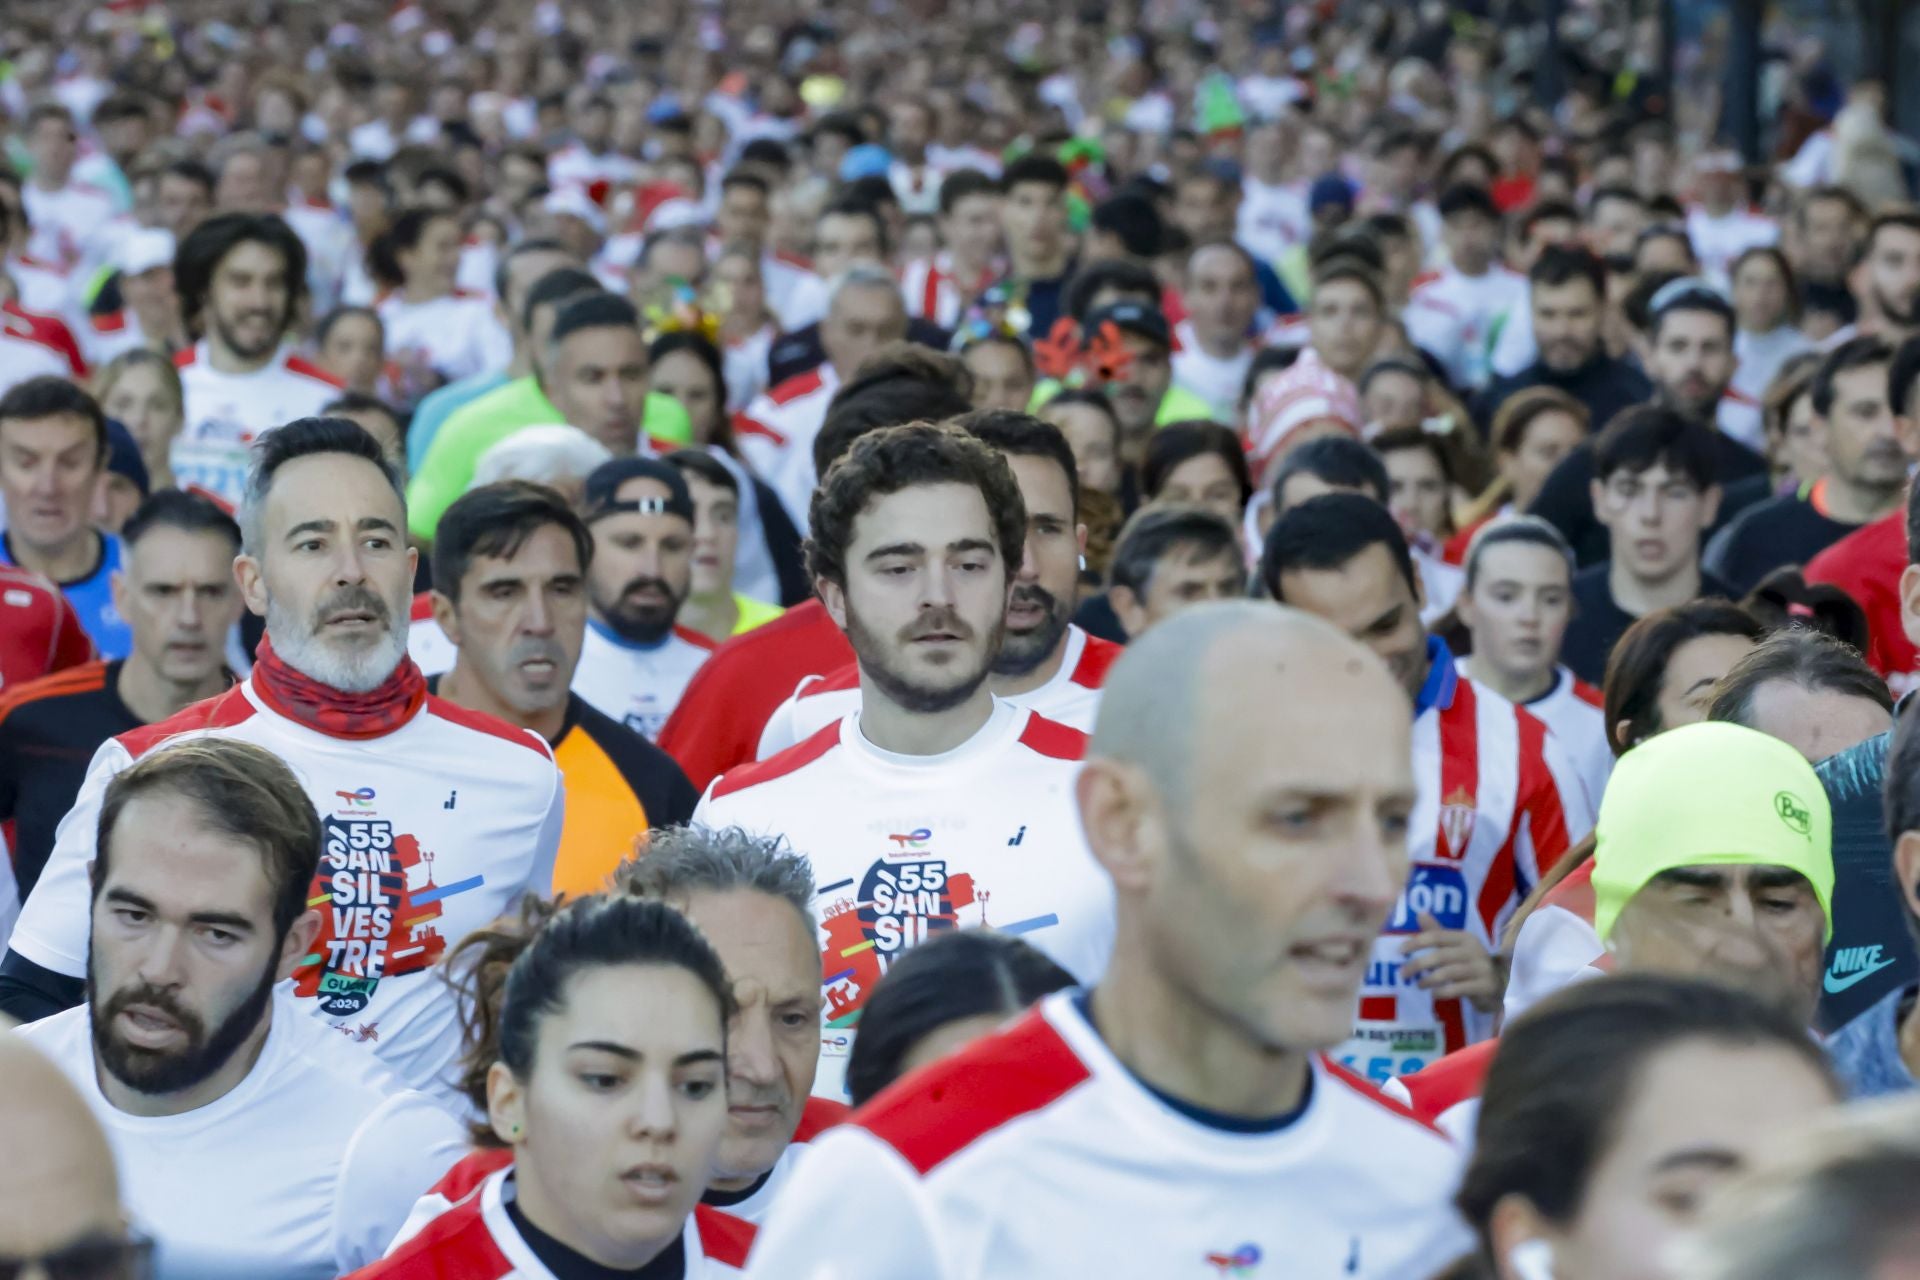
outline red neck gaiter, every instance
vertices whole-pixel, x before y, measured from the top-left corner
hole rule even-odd
[[[408,722],[424,703],[427,693],[426,680],[410,655],[403,655],[396,669],[380,686],[366,693],[346,693],[319,682],[289,666],[274,653],[267,638],[261,639],[251,677],[254,690],[271,711],[329,736],[360,741],[390,735]]]

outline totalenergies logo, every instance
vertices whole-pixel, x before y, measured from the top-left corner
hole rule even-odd
[[[371,806],[376,796],[375,790],[370,787],[362,787],[353,791],[336,791],[336,796],[340,798],[345,806],[356,808],[365,808]]]
[[[923,850],[931,839],[931,829],[922,827],[906,834],[889,834],[888,838],[895,846],[895,853]]]
[[[1230,1253],[1220,1252],[1206,1254],[1205,1260],[1221,1277],[1250,1277],[1262,1261],[1262,1252],[1255,1244],[1247,1243]]]

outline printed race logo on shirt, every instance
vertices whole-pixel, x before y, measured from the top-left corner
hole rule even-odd
[[[834,1030],[855,1026],[868,992],[900,954],[939,931],[959,927],[961,909],[979,906],[979,919],[967,918],[966,925],[984,924],[987,893],[976,894],[970,874],[950,875],[945,859],[935,857],[902,862],[896,851],[870,865],[857,884],[851,879],[821,888],[822,896],[844,889],[852,892],[827,904],[823,912],[823,987],[826,1003],[827,1030],[823,1032],[823,1048],[831,1053]],[[931,832],[923,829],[889,837],[902,849],[931,840]]]
[[[1388,933],[1415,933],[1420,931],[1419,915],[1431,914],[1445,930],[1465,929],[1468,925],[1470,896],[1465,875],[1458,868],[1428,863],[1416,863],[1386,929]]]
[[[307,905],[321,910],[323,923],[314,948],[294,974],[297,996],[318,998],[320,1011],[332,1017],[346,1017],[365,1011],[382,978],[423,971],[441,958],[447,942],[436,926],[444,897],[478,886],[480,877],[448,887],[434,884],[431,853],[423,854],[415,836],[395,833],[390,822],[381,818],[328,816],[323,821],[322,859]],[[341,793],[344,802],[355,807],[372,801],[371,788]],[[423,874],[418,888],[412,882],[415,870]]]

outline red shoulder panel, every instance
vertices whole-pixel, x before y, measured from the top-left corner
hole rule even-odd
[[[1419,1119],[1436,1126],[1442,1114],[1459,1104],[1479,1096],[1490,1064],[1499,1042],[1496,1038],[1483,1041],[1446,1055],[1422,1070],[1400,1078],[1412,1101],[1412,1109]]]
[[[895,1082],[853,1115],[852,1120],[895,1148],[922,1176],[1002,1126],[1018,1118],[1046,1108],[1091,1078],[1090,1070],[1036,1008],[1007,1029],[982,1039],[959,1053]]]
[[[191,705],[163,721],[130,731],[116,739],[136,759],[173,737],[185,733],[233,727],[252,717],[257,711],[239,684],[224,693]]]
[[[1088,741],[1088,735],[1076,729],[1036,714],[1031,715],[1028,723],[1020,736],[1019,742],[1042,755],[1063,760],[1076,761],[1084,759]]]
[[[824,378],[820,367],[806,373],[797,375],[772,388],[766,395],[776,404],[784,405],[819,390],[824,385]]]
[[[549,761],[553,759],[551,750],[545,742],[530,732],[511,725],[491,715],[460,706],[430,693],[426,700],[426,710],[439,718],[461,727],[521,746]]]
[[[822,757],[838,745],[840,720],[835,721],[791,747],[763,760],[739,766],[724,773],[712,784],[711,797],[715,799],[776,780],[800,769]]]
[[[824,1132],[846,1122],[853,1113],[847,1105],[833,1100],[817,1097],[809,1097],[803,1107],[802,1117],[792,1140],[795,1144],[809,1142]]]
[[[1443,1138],[1448,1136],[1413,1109],[1393,1098],[1386,1096],[1364,1079],[1323,1055],[1320,1062],[1332,1079],[1345,1086],[1365,1101],[1404,1119],[1412,1122]]]
[[[704,1204],[695,1206],[694,1215],[702,1252],[709,1258],[738,1269],[744,1269],[756,1235],[756,1229],[751,1223]]]
[[[1107,672],[1125,651],[1125,646],[1088,634],[1080,659],[1070,677],[1071,682],[1089,688],[1099,688],[1103,686]]]
[[[321,381],[335,388],[344,389],[344,383],[337,377],[305,358],[297,355],[290,355],[286,361],[286,368],[290,371]]]
[[[803,699],[824,693],[857,690],[860,686],[860,674],[857,662],[848,664],[808,683],[796,693],[796,698]]]

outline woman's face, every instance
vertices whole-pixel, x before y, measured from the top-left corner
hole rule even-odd
[[[1766,253],[1752,255],[1740,267],[1733,277],[1733,302],[1740,330],[1747,332],[1765,333],[1785,322],[1788,300],[1786,282],[1777,263]]]
[[[1122,478],[1117,448],[1117,426],[1111,416],[1086,403],[1045,407],[1041,415],[1043,419],[1057,427],[1065,437],[1074,455],[1079,481],[1082,487],[1116,495]]]
[[[1694,1225],[1704,1198],[1717,1186],[1746,1167],[1767,1142],[1783,1131],[1811,1120],[1836,1104],[1831,1088],[1804,1058],[1783,1048],[1734,1046],[1696,1040],[1674,1044],[1644,1064],[1625,1113],[1615,1117],[1613,1142],[1593,1169],[1575,1220],[1550,1235],[1555,1280],[1658,1280],[1668,1274],[1661,1256]]]
[[[132,435],[150,472],[163,471],[171,442],[183,425],[182,409],[160,371],[147,364],[130,366],[120,376],[101,405],[106,415],[123,423]]]
[[[459,223],[451,217],[436,217],[427,223],[416,246],[396,254],[410,289],[435,297],[454,293],[462,245]]]
[[[1710,634],[1695,637],[1677,646],[1670,657],[1657,696],[1661,729],[1666,730],[1704,721],[1712,699],[1714,687],[1755,644],[1742,635]]]
[[[1566,559],[1552,549],[1535,544],[1515,542],[1488,547],[1479,557],[1473,589],[1461,599],[1461,613],[1473,636],[1473,659],[1515,676],[1533,679],[1553,670],[1571,615],[1570,572]]]
[[[1795,397],[1786,417],[1785,432],[1774,441],[1774,464],[1788,475],[1801,482],[1810,482],[1826,474],[1830,467],[1826,433],[1822,432],[1816,422],[1810,393]]]
[[[1033,394],[1034,378],[1032,370],[1020,352],[1002,341],[976,343],[962,355],[963,363],[973,378],[972,404],[978,409],[1001,409],[1024,413]]]
[[[1430,540],[1442,540],[1451,535],[1450,488],[1440,462],[1429,448],[1397,448],[1381,455],[1389,478],[1389,509],[1408,534]]]
[[[1517,450],[1500,453],[1500,466],[1511,486],[1513,506],[1519,510],[1527,509],[1539,493],[1551,471],[1584,437],[1580,424],[1571,414],[1557,410],[1550,410],[1537,415],[1526,429]]]
[[[710,368],[696,356],[684,351],[674,351],[665,356],[651,366],[649,377],[650,390],[670,396],[681,404],[691,420],[693,440],[702,445],[711,441],[716,433],[724,406]]]
[[[1369,383],[1363,399],[1363,408],[1367,421],[1374,429],[1384,431],[1418,426],[1425,416],[1424,388],[1420,380],[1406,373],[1390,372],[1376,375]]]
[[[382,326],[373,318],[363,315],[351,315],[338,320],[328,333],[320,349],[320,362],[351,390],[373,395],[384,363]]]
[[[739,538],[737,493],[687,471],[684,475],[695,509],[690,592],[695,596],[713,598],[731,593]]]
[[[695,975],[679,966],[629,964],[593,967],[577,973],[566,985],[563,1005],[540,1019],[529,1079],[519,1081],[505,1064],[495,1063],[489,1078],[489,1110],[492,1129],[515,1150],[519,1203],[535,1225],[606,1268],[634,1269],[650,1261],[676,1238],[707,1185],[728,1119],[724,1029],[720,1004]]]
[[[1203,453],[1183,461],[1168,474],[1153,501],[1164,504],[1181,503],[1197,505],[1216,512],[1238,528],[1243,509],[1239,482],[1225,460],[1215,453]]]

